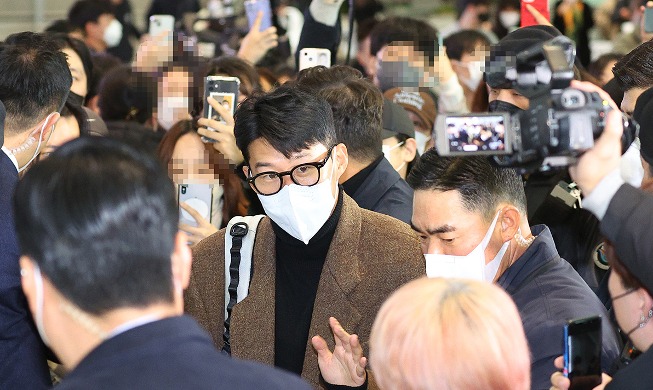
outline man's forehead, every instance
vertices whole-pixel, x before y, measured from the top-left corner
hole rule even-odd
[[[328,150],[326,146],[320,143],[316,143],[308,147],[295,152],[290,152],[287,157],[281,152],[273,147],[268,141],[262,138],[258,138],[251,143],[248,147],[250,164],[252,167],[259,166],[269,166],[273,164],[280,164],[286,162],[296,162],[302,160],[313,160],[317,157],[322,155]]]

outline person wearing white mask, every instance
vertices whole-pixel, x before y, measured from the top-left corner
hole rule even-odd
[[[186,234],[178,230],[179,215],[172,184],[158,161],[116,140],[99,138],[77,138],[62,146],[28,172],[16,188],[16,219],[22,222],[16,229],[21,249],[20,266],[21,284],[41,338],[70,371],[56,388],[63,389],[101,389],[153,388],[232,389],[261,388],[281,390],[309,390],[308,385],[295,376],[257,364],[230,359],[215,349],[210,338],[192,318],[183,315],[183,290],[188,284],[191,266],[191,253],[186,243]]]
[[[13,191],[18,181],[19,174],[28,169],[45,147],[60,116],[59,112],[67,97],[73,81],[65,55],[52,40],[41,34],[26,32],[8,36],[0,53],[0,101],[5,104],[0,104],[0,140],[2,147],[0,154],[0,276],[0,366],[0,389],[43,389],[52,387],[44,348],[35,329],[20,286],[20,274],[18,265],[19,249],[15,234],[16,225],[24,222],[13,217]],[[36,97],[34,91],[40,91]]]
[[[251,97],[243,102],[236,114],[234,133],[245,160],[243,171],[248,183],[257,194],[268,216],[258,226],[251,261],[254,269],[247,298],[236,304],[230,318],[228,345],[224,344],[225,268],[225,229],[203,240],[193,248],[193,266],[190,283],[186,296],[186,310],[206,328],[219,348],[229,348],[233,356],[268,363],[301,375],[316,389],[330,388],[328,384],[376,388],[372,372],[367,369],[367,343],[374,318],[384,299],[399,286],[425,273],[424,264],[417,238],[408,225],[394,218],[360,208],[338,185],[338,180],[348,165],[347,147],[337,141],[331,106],[320,97],[286,84],[261,97]],[[342,353],[340,348],[334,349],[334,337],[338,345],[344,345],[352,353]]]
[[[444,40],[447,54],[450,58],[453,70],[456,74],[463,89],[468,107],[472,107],[472,105],[476,91],[483,79],[483,62],[489,50],[490,41],[485,34],[476,30],[462,30],[451,35]]]
[[[484,156],[447,158],[438,156],[434,149],[423,154],[406,181],[415,189],[412,225],[419,235],[426,262],[427,275],[433,277],[439,276],[477,279],[496,283],[512,296],[520,313],[532,355],[531,374],[533,389],[547,389],[554,359],[563,353],[562,330],[566,320],[600,314],[603,319],[603,341],[602,368],[607,371],[621,350],[604,306],[571,265],[559,256],[548,227],[541,225],[530,227],[526,215],[526,199],[521,179],[514,170],[494,167]]]
[[[194,78],[193,73],[187,64],[174,64],[165,69],[158,81],[157,90],[157,103],[156,116],[159,129],[168,130],[179,121],[184,120],[191,119],[190,112],[192,108],[191,91],[194,90],[193,86]]]
[[[123,32],[123,26],[115,17],[113,13],[111,3],[106,1],[84,0],[79,0],[70,7],[68,14],[68,21],[74,26],[81,30],[86,44],[92,52],[106,52],[107,48],[112,48],[118,46],[122,38]]]

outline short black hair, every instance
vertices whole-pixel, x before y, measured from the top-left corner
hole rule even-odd
[[[616,80],[624,92],[634,88],[642,88],[647,89],[653,86],[653,41],[647,41],[638,46],[618,61],[612,70]]]
[[[485,157],[476,156],[454,157],[440,157],[434,149],[429,149],[419,160],[412,170],[407,178],[407,182],[414,190],[441,191],[448,191],[455,190],[460,193],[463,205],[470,211],[480,212],[486,220],[492,220],[498,204],[505,202],[515,206],[526,217],[526,199],[523,182],[521,178],[514,169],[494,167]]]
[[[463,54],[471,54],[479,43],[487,47],[488,51],[491,44],[490,40],[488,39],[486,35],[477,30],[462,30],[447,37],[443,43],[446,48],[447,56],[451,59],[456,60],[460,60]]]
[[[68,13],[68,20],[71,25],[80,29],[86,35],[86,24],[90,22],[97,23],[100,16],[104,14],[113,14],[111,4],[105,0],[80,0],[73,4]]]
[[[319,95],[330,104],[332,111],[335,125],[337,141],[346,145],[350,157],[360,162],[372,162],[382,154],[382,120],[383,98],[380,90],[369,81],[364,78],[361,72],[351,67],[342,65],[337,65],[330,68],[319,66],[302,70],[298,75],[297,86],[307,92]]]
[[[427,23],[421,20],[405,17],[392,17],[384,20],[377,24],[372,30],[370,34],[370,51],[374,57],[380,49],[393,42],[408,42],[412,43],[415,49],[423,53],[428,60],[430,64],[433,64],[438,51],[438,34],[437,30]]]
[[[235,114],[235,125],[234,132],[237,145],[243,154],[245,161],[248,162],[250,158],[248,146],[257,139],[262,138],[274,148],[288,158],[293,154],[301,151],[319,143],[329,148],[336,144],[336,137],[332,112],[328,103],[322,98],[316,95],[305,92],[291,86],[284,85],[277,88],[268,94],[256,95],[248,98],[240,105]]]
[[[59,292],[85,312],[100,315],[117,308],[132,307],[144,307],[152,304],[173,301],[171,258],[178,226],[178,213],[173,186],[165,171],[157,161],[115,140],[96,137],[81,137],[63,145],[44,160],[30,169],[17,186],[14,202],[18,237],[22,253],[34,261]]]
[[[0,99],[5,105],[7,113],[5,132],[11,135],[19,134],[28,130],[50,113],[59,110],[67,98],[72,82],[72,76],[67,63],[66,55],[60,51],[58,45],[45,35],[31,32],[24,32],[10,35],[0,49]]]
[[[86,85],[88,94],[91,88],[91,81],[93,77],[93,62],[91,58],[91,54],[89,49],[84,42],[78,39],[70,37],[68,35],[61,33],[51,33],[51,37],[59,46],[61,50],[68,48],[75,52],[79,56],[83,66],[87,81]]]

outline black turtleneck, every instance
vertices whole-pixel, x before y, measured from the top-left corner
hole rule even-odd
[[[275,341],[275,366],[282,368],[300,375],[302,373],[311,320],[320,277],[325,260],[341,214],[343,199],[343,191],[340,187],[337,202],[333,212],[325,223],[307,245],[290,235],[272,221],[272,226],[276,236],[276,258]]]

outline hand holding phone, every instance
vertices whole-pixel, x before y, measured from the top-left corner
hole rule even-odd
[[[602,382],[601,361],[602,338],[601,325],[601,316],[595,316],[580,319],[570,320],[564,327],[564,337],[565,341],[563,374],[570,379],[570,390],[591,390]]]
[[[270,0],[245,0],[244,5],[250,29],[254,26],[259,12],[262,12],[262,18],[258,30],[263,31],[272,26],[272,12],[270,4]]]

